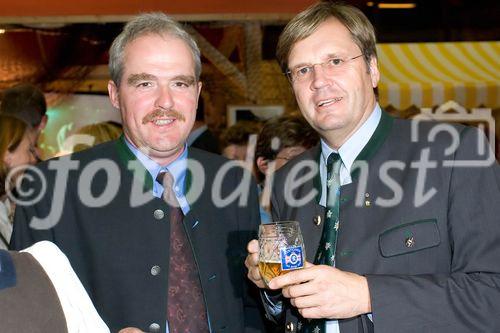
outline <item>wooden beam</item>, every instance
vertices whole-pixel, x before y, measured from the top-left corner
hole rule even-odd
[[[134,15],[142,12],[161,11],[173,15],[214,15],[223,14],[227,15],[242,14],[292,14],[297,13],[318,0],[261,0],[245,1],[223,0],[194,0],[172,1],[144,0],[91,0],[81,1],[76,5],[72,1],[50,0],[33,0],[7,1],[3,0],[1,4],[0,16],[13,17],[36,17],[95,16],[119,16]]]
[[[50,24],[97,23],[116,23],[127,22],[136,15],[70,15],[68,16],[0,16],[0,24]],[[287,23],[295,14],[293,13],[210,13],[206,14],[172,14],[171,16],[178,21],[187,22],[200,22],[221,21],[228,22],[251,21],[260,21],[268,23]]]
[[[228,26],[223,29],[223,35],[222,39],[219,44],[218,49],[225,57],[229,58],[232,53],[241,42],[242,36],[241,26],[237,25],[231,25],[233,26]]]
[[[234,84],[240,89],[245,92],[247,91],[246,78],[244,74],[240,72],[238,68],[230,61],[216,48],[207,40],[196,30],[190,26],[185,26],[186,30],[193,36],[194,36],[203,55],[219,70],[226,76],[228,80]]]
[[[259,104],[260,103],[262,75],[260,66],[262,59],[262,34],[261,25],[257,22],[247,22],[244,24],[245,42],[245,63],[247,82],[247,95],[250,101],[255,104]]]

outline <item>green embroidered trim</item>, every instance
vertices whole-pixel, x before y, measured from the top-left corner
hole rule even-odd
[[[314,177],[313,181],[313,185],[317,192],[316,197],[316,201],[319,205],[320,201],[322,192],[322,187],[320,174],[319,169],[319,164],[321,156],[321,145],[319,145],[317,155],[315,160],[318,161],[318,171],[316,177]]]
[[[393,117],[384,111],[382,111],[381,119],[375,131],[370,139],[363,149],[356,158],[353,164],[353,167],[357,161],[367,161],[374,156],[374,155],[380,148],[385,141],[389,134],[392,128],[394,121],[394,117]],[[361,169],[357,168],[351,171],[351,178],[353,182],[358,178],[360,170]]]
[[[381,119],[375,131],[368,142],[363,149],[356,158],[353,167],[356,163],[356,161],[366,161],[370,159],[379,149],[386,139],[390,132],[392,128],[394,121],[394,117],[393,117],[384,111],[382,111]],[[318,174],[313,180],[314,188],[317,190],[316,201],[319,205],[322,192],[321,180],[319,170],[318,168]],[[361,169],[357,168],[351,171],[351,178],[353,182],[358,178],[360,170]],[[318,161],[318,166],[321,156],[321,146],[320,146],[317,153],[316,161]]]
[[[129,169],[130,161],[136,162],[138,167],[135,171],[142,173],[138,175],[138,179],[142,179],[143,185],[143,189],[146,191],[152,191],[153,187],[153,180],[150,174],[147,169],[143,167],[142,163],[139,162],[136,157],[126,144],[125,139],[123,134],[116,142],[116,146],[119,157],[125,168],[131,172],[135,172],[134,169]]]

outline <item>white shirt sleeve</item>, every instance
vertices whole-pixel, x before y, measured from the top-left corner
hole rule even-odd
[[[41,241],[22,251],[29,253],[38,261],[45,271],[54,286],[61,304],[67,322],[68,332],[79,332],[110,333],[109,329],[99,315],[82,284],[72,268],[68,259],[55,244],[47,241]]]

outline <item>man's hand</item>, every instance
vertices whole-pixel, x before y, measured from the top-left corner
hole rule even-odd
[[[255,284],[260,288],[266,288],[266,287],[260,273],[258,265],[259,261],[259,245],[258,241],[254,239],[249,242],[247,246],[248,254],[245,261],[245,266],[247,267],[248,271],[247,277]]]
[[[290,272],[284,275],[275,278],[270,281],[269,286],[272,289],[282,289],[283,296],[290,298],[291,304],[296,307],[304,318],[322,318],[333,319],[350,318],[362,314],[371,313],[371,303],[367,280],[362,276],[353,273],[342,271],[333,267],[322,265],[313,265],[306,262],[306,268]]]
[[[129,327],[121,329],[118,333],[145,333],[145,332],[137,328],[132,327]]]

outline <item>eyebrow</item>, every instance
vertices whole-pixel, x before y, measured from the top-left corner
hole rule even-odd
[[[130,85],[134,85],[139,82],[142,81],[151,80],[155,80],[156,78],[155,76],[150,74],[144,73],[141,73],[137,74],[131,74],[127,79],[127,83]]]
[[[180,81],[184,82],[189,85],[193,85],[196,81],[195,77],[190,75],[177,75],[172,78],[171,81]]]
[[[337,58],[341,57],[339,53],[330,53],[325,56],[323,61],[326,61],[333,58]],[[309,66],[313,63],[310,62],[306,63],[305,61],[294,66],[289,68],[291,70],[298,68],[300,68],[305,66]]]
[[[134,85],[141,81],[152,81],[157,79],[157,77],[151,74],[145,73],[140,73],[136,74],[131,74],[127,79],[127,83],[130,85]],[[195,77],[194,76],[186,75],[176,75],[170,80],[173,81],[182,81],[189,85],[193,85],[196,81]]]

